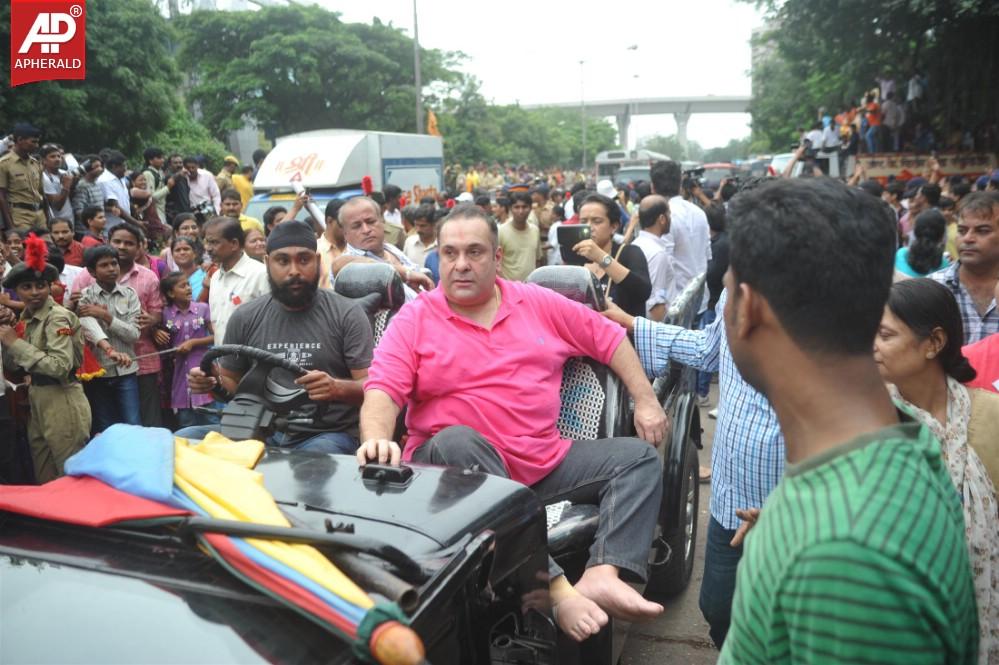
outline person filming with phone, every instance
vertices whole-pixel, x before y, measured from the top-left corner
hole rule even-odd
[[[583,201],[579,211],[580,226],[560,227],[559,243],[562,248],[563,261],[568,264],[583,265],[597,277],[609,297],[623,310],[634,316],[644,316],[651,289],[647,260],[642,250],[634,245],[618,243],[614,237],[621,227],[621,214],[619,206],[611,199],[603,195],[594,193],[587,196]],[[579,239],[573,244],[566,242],[569,233],[579,234]]]

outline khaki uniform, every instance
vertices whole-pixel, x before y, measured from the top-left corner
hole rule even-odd
[[[82,361],[83,339],[78,318],[73,313],[59,305],[50,297],[45,305],[31,316],[22,315],[21,320],[25,326],[23,338],[4,348],[5,354],[12,362],[28,371],[31,377],[29,400],[31,412],[28,432],[36,478],[42,484],[62,476],[65,461],[84,446],[88,439],[91,426],[91,411],[82,387],[74,374]]]
[[[234,188],[232,176],[224,167],[216,176],[216,181],[220,194],[227,189]]]
[[[48,228],[44,207],[43,186],[42,174],[43,168],[39,160],[31,156],[23,159],[12,150],[0,157],[0,189],[6,190],[6,198],[9,205],[14,228],[27,230]]]

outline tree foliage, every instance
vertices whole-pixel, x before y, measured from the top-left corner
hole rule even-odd
[[[580,114],[573,110],[550,108],[528,110],[516,105],[490,105],[481,94],[478,81],[471,77],[465,77],[455,95],[438,98],[434,101],[448,161],[463,164],[494,161],[541,166],[579,167],[582,162],[582,124]],[[616,131],[607,121],[587,117],[587,162],[592,162],[597,152],[616,146]]]
[[[667,136],[657,134],[643,138],[637,142],[637,147],[666,155],[675,160],[700,160],[705,150],[695,141],[688,140],[688,145],[685,151],[676,134]]]
[[[278,135],[327,127],[405,131],[415,131],[415,96],[412,40],[399,30],[376,19],[372,25],[341,22],[338,15],[316,6],[269,7],[255,12],[220,12],[196,11],[177,19],[181,46],[177,60],[190,75],[189,99],[198,105],[203,123],[219,138],[251,120]],[[428,84],[456,79],[448,67],[457,56],[427,49],[421,50],[421,77]]]
[[[994,83],[999,64],[999,5],[991,0],[894,0],[888,4],[857,0],[755,0],[766,9],[771,30],[761,36],[757,49],[774,49],[770,56],[754,62],[752,104],[754,146],[783,152],[795,137],[795,129],[814,121],[818,107],[837,110],[875,86],[875,77],[884,74],[894,78],[900,92],[915,69],[928,77],[927,108],[923,118],[939,130],[949,130],[959,123],[974,127],[999,117],[999,87]]]
[[[8,67],[0,68],[0,128],[9,129],[15,122],[28,121],[43,129],[46,140],[62,143],[79,151],[95,151],[110,145],[127,153],[141,151],[144,138],[164,128],[178,105],[176,91],[180,78],[168,48],[171,32],[166,21],[147,0],[89,0],[86,4],[87,78],[82,81],[50,81],[33,83],[11,88]],[[0,3],[0,25],[10,26],[10,3]],[[10,53],[10,33],[6,30],[0,34],[0,52]]]

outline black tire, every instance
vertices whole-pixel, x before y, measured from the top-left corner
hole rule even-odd
[[[660,561],[668,555],[668,560],[662,565],[653,565],[645,592],[648,597],[671,597],[681,592],[688,586],[692,573],[695,558],[699,504],[699,465],[696,448],[692,441],[688,439],[686,445],[682,486],[680,496],[686,498],[678,508],[681,518],[678,522],[679,526],[660,536],[653,544],[653,561]]]

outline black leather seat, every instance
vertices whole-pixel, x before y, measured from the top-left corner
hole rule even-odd
[[[561,406],[557,425],[562,437],[573,440],[587,440],[632,435],[629,397],[615,374],[606,366],[590,358],[574,357],[565,362],[560,392]],[[595,505],[575,504],[565,501],[547,506],[549,531],[548,536],[550,553],[557,558],[563,553],[587,549],[592,541],[598,524],[598,509]],[[599,312],[607,306],[602,288],[594,275],[582,266],[546,266],[533,271],[526,281],[550,289]]]
[[[390,265],[382,263],[372,263],[352,262],[342,268],[334,281],[333,289],[336,293],[359,301],[371,319],[374,335],[374,344],[377,346],[391,319],[405,303],[405,294],[402,280],[397,271]]]

